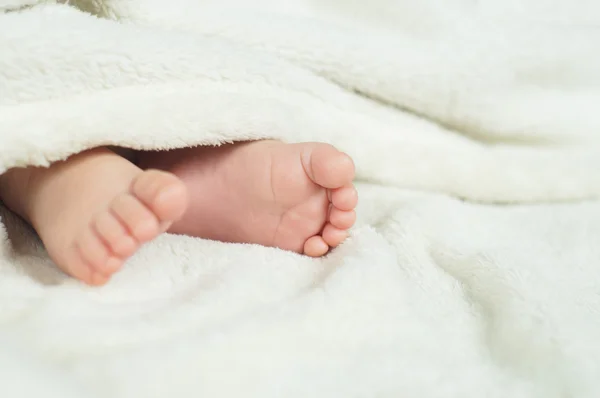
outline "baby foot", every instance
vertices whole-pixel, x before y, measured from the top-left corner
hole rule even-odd
[[[174,175],[161,171],[153,170],[143,171],[125,159],[106,149],[98,149],[75,155],[66,161],[55,163],[49,169],[31,168],[10,171],[2,180],[11,187],[2,190],[9,193],[2,196],[9,206],[32,224],[43,242],[52,260],[64,271],[88,284],[97,285],[104,284],[142,244],[151,240],[168,229],[173,222],[181,217],[187,205],[187,194],[185,186]],[[17,196],[29,199],[21,204],[15,202]]]
[[[260,141],[213,147],[203,147],[177,150],[168,152],[150,152],[141,154],[140,166],[166,170],[179,177],[187,187],[191,201],[185,215],[171,226],[169,232],[228,242],[252,243],[276,247],[316,257],[321,256],[344,241],[356,218],[357,193],[352,183],[354,176],[354,165],[349,156],[326,144],[315,143],[287,144],[275,141]]]

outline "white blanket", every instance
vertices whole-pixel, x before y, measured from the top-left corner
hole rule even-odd
[[[315,140],[332,143],[355,157],[361,199],[358,224],[348,241],[324,259],[311,259],[274,249],[166,235],[145,246],[105,288],[89,288],[65,276],[53,266],[30,229],[7,210],[0,210],[0,393],[1,397],[401,397],[599,397],[600,389],[600,4],[595,0],[480,0],[253,0],[81,0],[55,4],[51,1],[0,0],[0,173],[13,166],[44,165],[90,147],[117,144],[137,149],[177,147],[273,137],[292,142]]]

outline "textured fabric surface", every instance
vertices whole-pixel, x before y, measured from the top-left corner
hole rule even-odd
[[[355,158],[360,198],[358,224],[347,242],[324,259],[311,259],[274,249],[166,235],[145,246],[105,288],[88,288],[54,268],[33,232],[7,210],[0,208],[0,382],[6,397],[180,397],[203,396],[298,397],[596,397],[600,395],[600,244],[600,54],[600,3],[595,1],[389,0],[259,0],[247,3],[241,0],[72,0],[68,2],[0,0],[0,173],[13,166],[45,165],[92,146],[113,145],[137,149],[172,148],[274,137],[289,142],[316,140],[334,144]]]

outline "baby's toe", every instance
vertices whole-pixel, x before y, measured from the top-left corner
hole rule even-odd
[[[119,270],[123,262],[121,258],[116,257],[109,247],[94,229],[90,228],[82,233],[76,243],[76,247],[79,258],[78,265],[74,264],[78,268],[89,268],[89,270],[81,270],[87,275],[84,279],[89,283],[95,285],[102,285],[106,283],[112,274]]]
[[[126,228],[131,236],[141,243],[144,243],[156,237],[160,232],[159,221],[152,211],[151,211],[135,197],[129,194],[122,194],[114,199],[110,206],[110,210],[115,216]]]
[[[344,229],[340,229],[328,223],[324,228],[322,234],[323,239],[325,243],[331,247],[336,247],[344,241],[348,236],[348,231]]]
[[[351,228],[354,224],[356,220],[356,212],[353,210],[345,211],[340,209],[336,207],[332,207],[329,218],[329,222],[335,227],[342,230]]]
[[[74,242],[74,246],[67,250],[60,264],[60,265],[64,272],[85,283],[91,284],[92,276],[95,272],[93,266],[89,264],[83,257],[81,250],[78,244]]]
[[[77,240],[76,245],[80,255],[87,265],[91,267],[92,271],[103,273],[104,267],[108,259],[110,254],[105,245],[91,228],[88,228],[81,233]]]
[[[103,274],[97,272],[93,272],[90,279],[88,283],[93,286],[100,286],[104,285],[110,280],[110,276],[107,276]]]
[[[330,191],[331,201],[334,207],[343,211],[351,211],[357,206],[358,202],[358,193],[353,185],[349,185]]]
[[[324,255],[330,250],[328,245],[321,236],[313,236],[306,241],[304,245],[304,254],[311,257],[319,257]]]
[[[112,254],[122,258],[130,257],[138,247],[137,241],[131,236],[129,234],[127,230],[115,216],[110,211],[105,211],[98,215],[93,222],[94,229],[100,238],[101,238]]]
[[[352,159],[346,154],[337,150],[335,147],[325,144],[320,144],[314,147],[309,147],[305,149],[302,155],[302,160],[306,171],[313,182],[323,187],[332,189],[341,187],[352,182],[355,175],[355,167]]]
[[[184,213],[187,208],[188,200],[187,188],[181,180],[171,173],[155,170],[149,170],[142,173],[133,181],[131,190],[132,194],[150,210],[154,213],[156,217],[161,223],[177,221]]]

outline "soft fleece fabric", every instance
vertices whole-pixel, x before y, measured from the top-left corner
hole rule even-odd
[[[0,210],[0,385],[3,397],[174,397],[221,396],[270,397],[600,397],[600,91],[600,5],[597,1],[339,0],[200,0],[74,0],[60,4],[50,1],[0,0],[0,173],[13,166],[45,165],[92,146],[119,145],[137,149],[171,148],[265,138],[294,142],[315,140],[333,143],[355,157],[359,180],[359,221],[349,241],[325,258],[315,260],[273,249],[166,235],[145,246],[105,288],[88,288],[55,269],[32,232],[4,208]]]

